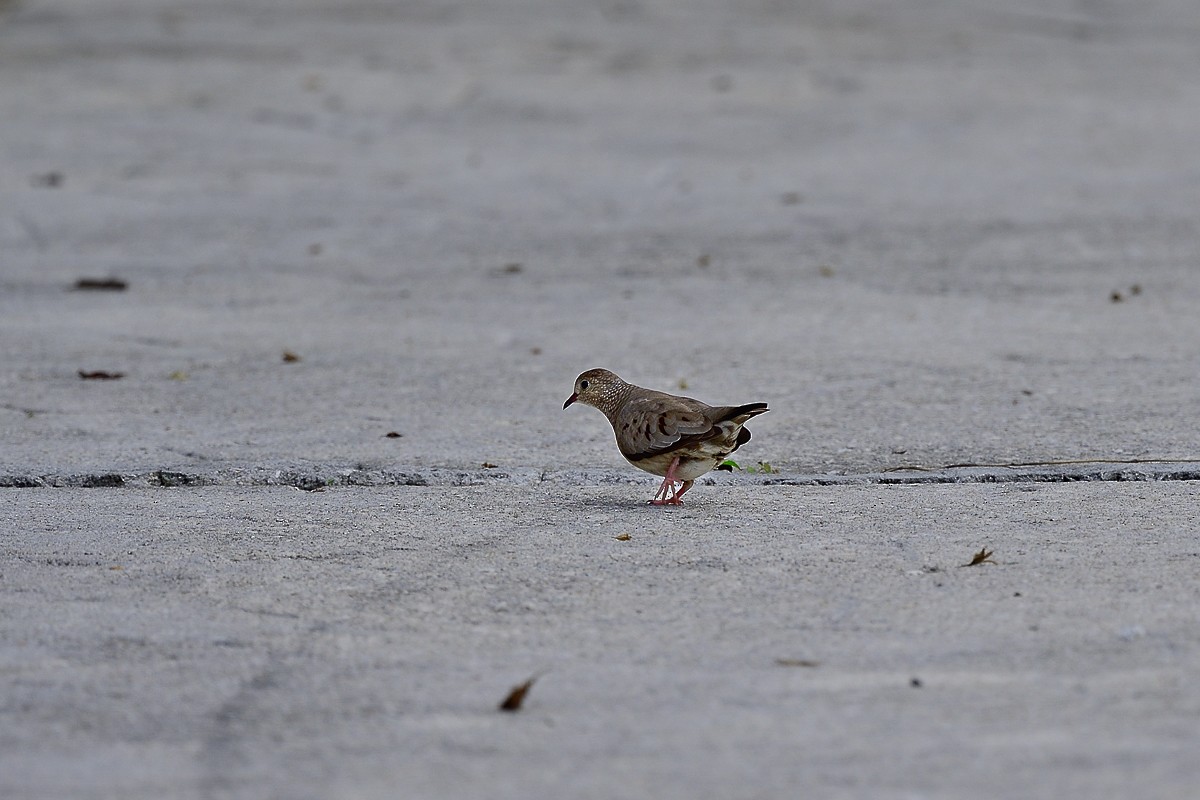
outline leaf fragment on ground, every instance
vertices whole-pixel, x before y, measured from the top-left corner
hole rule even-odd
[[[126,281],[116,278],[79,278],[74,285],[74,290],[89,291],[123,291],[127,289],[128,285]]]
[[[990,551],[985,547],[983,548],[975,554],[970,562],[961,566],[966,567],[973,566],[985,563],[995,564],[996,562],[991,558],[995,551]]]
[[[521,708],[527,694],[537,679],[537,676],[533,676],[523,683],[513,688],[503,701],[499,705],[497,709],[508,712],[513,712],[517,711]]]

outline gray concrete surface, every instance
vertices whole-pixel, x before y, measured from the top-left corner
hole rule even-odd
[[[1196,792],[1200,713],[1197,561],[1194,484],[1095,483],[971,486],[746,487],[666,512],[631,502],[624,487],[561,489],[514,487],[345,488],[312,494],[289,488],[21,490],[5,500],[4,704],[0,781],[5,797],[569,797],[1185,798]],[[542,675],[515,716],[495,710],[511,685]],[[995,550],[994,563],[961,568],[982,545]]]
[[[19,797],[1191,797],[1200,778],[1197,625],[1200,315],[1196,158],[1200,137],[1200,9],[1189,1],[986,4],[940,0],[827,2],[214,0],[12,0],[0,3],[0,433],[0,795]],[[654,483],[622,463],[599,414],[560,407],[577,372],[592,366],[715,402],[771,402],[739,460],[775,471],[714,476],[679,511],[643,508]],[[524,711],[509,717],[493,710],[508,686],[544,671]],[[125,279],[126,292],[70,291],[78,277]],[[957,568],[984,544],[998,564]],[[120,381],[80,381],[79,370],[122,372]]]

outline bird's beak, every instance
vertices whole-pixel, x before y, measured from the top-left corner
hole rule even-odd
[[[578,393],[574,393],[564,402],[563,409],[565,409],[576,401],[578,397]]]

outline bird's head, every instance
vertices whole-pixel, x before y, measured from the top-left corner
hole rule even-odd
[[[627,384],[615,374],[605,369],[591,369],[580,374],[575,381],[573,392],[563,405],[564,409],[576,402],[592,406],[608,413],[607,409],[618,403]]]

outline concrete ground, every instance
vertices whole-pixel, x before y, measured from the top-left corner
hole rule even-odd
[[[0,741],[0,796],[25,798],[744,797],[1193,797],[1200,778],[1197,479],[1200,475],[1200,222],[1195,215],[1200,116],[1200,8],[1188,1],[983,4],[937,0],[835,2],[214,0],[0,0]],[[680,509],[646,508],[655,481],[622,462],[598,413],[561,406],[578,372],[600,365],[636,382],[721,403],[769,401],[735,472],[703,481]],[[539,675],[519,713],[495,710],[511,686]],[[77,291],[79,278],[119,278],[125,291]],[[991,560],[963,568],[985,546]]]
[[[1199,647],[1195,484],[1085,483],[1051,484],[736,488],[666,511],[636,503],[625,486],[575,489],[567,502],[560,487],[350,487],[311,493],[291,488],[15,489],[5,504],[4,718],[0,778],[6,797],[504,797],[986,797],[1189,797],[1198,783]],[[539,675],[519,714],[496,711],[511,687]],[[996,562],[963,567],[984,546]]]

